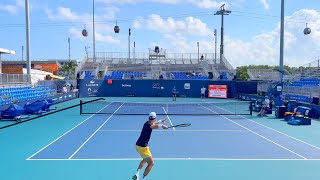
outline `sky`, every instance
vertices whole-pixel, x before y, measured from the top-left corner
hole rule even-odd
[[[37,60],[44,59],[69,59],[69,45],[68,41],[70,37],[70,57],[79,61],[84,60],[86,53],[86,48],[89,53],[93,53],[93,8],[95,20],[95,42],[96,52],[128,52],[128,29],[131,28],[131,52],[135,41],[135,52],[143,52],[148,53],[148,49],[156,46],[165,49],[167,53],[198,53],[197,41],[200,53],[215,53],[215,44],[214,29],[217,29],[217,52],[219,52],[221,25],[221,16],[214,15],[224,3],[226,9],[231,11],[231,15],[225,16],[224,27],[224,55],[233,67],[252,65],[279,65],[280,41],[280,20],[281,0],[275,0],[144,0],[29,0],[30,6],[30,51],[31,59]],[[285,0],[285,27],[284,50],[284,65],[299,67],[320,59],[320,0]],[[0,0],[0,48],[15,50],[16,55],[2,55],[1,58],[16,60],[26,58],[26,30],[25,0]],[[311,30],[311,34],[307,35],[302,34],[306,24]],[[116,24],[120,27],[120,33],[116,34],[113,29]],[[83,37],[81,33],[83,29],[87,30],[89,36]]]

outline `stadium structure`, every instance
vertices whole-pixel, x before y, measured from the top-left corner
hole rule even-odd
[[[122,52],[97,52],[94,60],[91,53],[82,60],[77,69],[80,79],[86,78],[105,79],[128,79],[132,78],[137,79],[160,79],[201,79],[205,80],[212,79],[218,79],[231,80],[235,74],[235,70],[226,58],[215,60],[215,53],[209,53],[200,54],[194,53],[167,53],[166,50],[156,47],[153,49],[149,48],[149,52],[145,53],[133,53],[129,59],[128,57],[128,53]]]

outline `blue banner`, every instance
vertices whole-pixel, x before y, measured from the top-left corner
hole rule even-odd
[[[188,80],[111,80],[96,80],[84,79],[79,81],[79,93],[80,97],[123,97],[127,96],[146,97],[168,97],[172,96],[172,89],[175,87],[178,92],[178,96],[183,97],[200,97],[200,90],[203,86],[208,89],[209,85],[228,85],[228,98],[233,98],[236,93],[246,93],[246,89],[250,92],[257,92],[257,82],[245,82],[245,84],[250,86],[250,88],[236,88],[236,86],[242,86],[241,82],[229,81]],[[206,97],[208,97],[208,91],[206,91]]]

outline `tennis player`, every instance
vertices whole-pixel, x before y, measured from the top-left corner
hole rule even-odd
[[[172,97],[173,101],[176,101],[177,93],[176,87],[174,86],[172,90]]]
[[[201,89],[200,88],[201,94],[201,99],[204,100],[205,96],[206,89],[203,85]]]
[[[158,127],[162,127],[163,129],[167,129],[169,128],[165,125],[160,123],[165,121],[167,119],[158,120],[160,121],[155,121],[156,117],[156,113],[152,111],[149,115],[149,121],[145,122],[140,135],[136,143],[136,150],[140,155],[143,158],[139,165],[136,174],[131,178],[134,180],[139,180],[140,175],[139,174],[145,163],[147,162],[148,164],[144,171],[142,179],[145,180],[146,177],[151,170],[154,164],[153,158],[148,146],[148,143],[150,139],[151,135],[153,129],[157,129]]]

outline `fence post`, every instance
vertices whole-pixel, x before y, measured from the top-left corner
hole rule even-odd
[[[82,100],[80,100],[80,115],[82,115]]]

